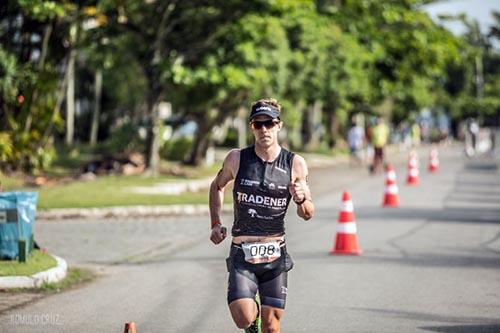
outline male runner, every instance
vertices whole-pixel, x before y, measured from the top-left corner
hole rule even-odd
[[[281,106],[273,99],[253,102],[250,117],[250,125],[255,138],[255,144],[246,148],[231,150],[226,157],[222,168],[212,183],[210,189],[209,203],[212,229],[210,239],[214,244],[218,244],[226,238],[226,228],[222,225],[220,215],[225,187],[231,180],[235,180],[233,189],[234,211],[234,221],[232,229],[232,242],[229,256],[226,260],[229,273],[228,292],[228,303],[232,317],[237,327],[249,332],[260,332],[260,320],[264,332],[280,332],[280,320],[283,316],[287,291],[287,272],[292,268],[293,263],[286,249],[284,235],[284,218],[291,199],[296,203],[298,216],[308,221],[314,214],[314,207],[307,182],[308,170],[304,158],[281,147],[278,142],[278,133],[283,125],[280,119]],[[261,308],[255,299],[258,290]]]

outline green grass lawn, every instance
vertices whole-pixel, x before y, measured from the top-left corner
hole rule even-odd
[[[57,208],[67,208],[120,206],[141,205],[160,205],[183,204],[203,204],[208,203],[208,193],[205,191],[198,193],[184,193],[177,195],[147,194],[137,193],[133,191],[133,187],[143,187],[152,186],[158,183],[172,181],[172,179],[158,178],[143,178],[139,176],[132,176],[128,177],[120,176],[105,176],[89,182],[77,181],[69,184],[50,187],[43,187],[39,189],[39,202],[38,206],[40,209]]]
[[[38,250],[34,250],[28,258],[27,262],[21,263],[15,260],[0,260],[0,276],[29,276],[34,274],[38,272],[44,271],[51,268],[56,266],[57,264],[55,259],[49,255]]]
[[[220,167],[220,163],[206,168],[182,167],[182,176],[164,176],[154,177],[113,175],[109,176],[98,176],[96,180],[90,181],[75,180],[70,182],[53,185],[46,185],[34,188],[23,187],[23,180],[19,177],[8,177],[0,173],[0,181],[3,185],[5,191],[35,191],[39,193],[38,209],[66,208],[106,207],[113,206],[189,204],[208,204],[208,190],[203,190],[195,193],[187,192],[178,195],[148,194],[137,193],[133,191],[133,187],[151,187],[159,183],[180,182],[192,179],[199,179],[214,176]],[[230,203],[231,195],[226,195],[226,203]]]

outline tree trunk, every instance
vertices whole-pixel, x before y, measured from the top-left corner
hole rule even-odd
[[[45,130],[38,146],[39,147],[45,147],[51,137],[54,126],[55,121],[61,110],[64,98],[68,80],[68,73],[67,69],[69,65],[69,58],[67,62],[63,71],[64,75],[61,81],[60,81],[58,89],[56,93],[56,103],[52,113],[51,118],[46,129]]]
[[[335,128],[335,119],[334,110],[330,109],[326,110],[325,109],[326,119],[327,133],[328,147],[332,149],[335,145],[336,141],[336,133],[334,132]]]
[[[151,112],[148,126],[147,153],[147,166],[146,171],[149,175],[154,176],[159,175],[160,167],[160,157],[159,153],[160,147],[160,134],[161,120],[160,120],[158,107],[159,103],[159,99],[151,99],[148,104],[148,108]]]
[[[94,107],[92,115],[91,129],[90,136],[90,144],[92,147],[96,145],[97,141],[99,125],[100,111],[101,104],[102,84],[102,71],[98,69],[95,74],[94,99]]]
[[[479,99],[483,97],[484,87],[483,63],[482,56],[482,52],[480,52],[475,58],[475,77],[476,97],[479,98]]]
[[[66,95],[66,144],[69,146],[73,144],[74,138],[74,128],[75,106],[75,66],[76,50],[72,49],[70,53],[68,65],[68,79]]]
[[[196,166],[199,166],[204,158],[210,143],[210,133],[211,127],[209,123],[203,118],[196,119],[197,126],[198,126],[194,140],[192,149],[188,159],[185,162],[185,164]]]
[[[228,115],[226,112],[222,112],[218,109],[213,109],[215,115],[209,121],[207,118],[206,113],[198,113],[195,120],[198,126],[192,148],[191,152],[188,159],[184,163],[189,165],[193,165],[197,166],[201,164],[202,160],[204,159],[208,148],[213,144],[211,135],[211,131],[214,125],[217,124],[222,123]],[[222,107],[223,109],[227,109],[227,105]]]
[[[336,112],[332,110],[332,112],[330,112],[331,115],[329,123],[329,129],[331,136],[331,140],[332,144],[331,148],[335,147],[338,144],[339,136],[340,123],[339,118]]]
[[[318,147],[320,140],[320,133],[319,129],[321,128],[321,102],[317,101],[314,104],[308,107],[304,115],[306,119],[303,119],[303,125],[305,125],[304,136],[304,146],[307,151],[311,151]]]
[[[44,35],[43,39],[40,59],[38,65],[38,72],[40,73],[44,70],[45,63],[50,37],[53,30],[52,25],[49,21],[44,30]],[[30,112],[27,117],[24,130],[25,134],[30,132],[33,119],[33,113]],[[38,97],[39,88],[37,86],[33,93],[31,98],[30,105],[36,105]]]
[[[238,138],[238,148],[244,148],[247,144],[247,128],[246,113],[246,109],[242,107],[238,110],[237,114]]]

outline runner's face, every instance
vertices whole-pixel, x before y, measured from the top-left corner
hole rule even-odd
[[[251,123],[256,122],[257,126],[251,125],[252,131],[254,135],[256,144],[262,147],[266,148],[271,146],[277,142],[278,133],[282,126],[282,123],[278,119],[274,119],[268,116],[262,115],[263,116],[258,116],[253,119]]]

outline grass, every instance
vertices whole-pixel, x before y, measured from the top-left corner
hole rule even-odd
[[[208,202],[208,195],[206,191],[201,193],[184,193],[177,195],[147,194],[138,193],[134,192],[132,188],[138,186],[152,186],[157,183],[172,180],[165,178],[143,178],[139,176],[132,176],[128,177],[120,176],[106,176],[90,182],[77,181],[69,184],[50,187],[44,187],[39,189],[39,202],[38,206],[40,209],[59,208],[71,208],[122,206],[139,205],[160,205],[183,204],[204,204]]]
[[[75,267],[76,268],[69,268],[67,275],[64,279],[56,283],[45,283],[41,286],[41,290],[47,292],[59,291],[73,287],[80,284],[87,283],[93,281],[97,277],[94,272],[88,269]]]
[[[34,274],[38,272],[44,271],[51,268],[56,266],[57,264],[55,259],[49,255],[38,250],[34,250],[28,258],[27,262],[23,263],[19,262],[15,260],[0,260],[0,276],[29,276]]]
[[[122,206],[143,205],[201,204],[208,204],[208,191],[204,190],[194,193],[188,192],[177,195],[151,194],[135,193],[132,187],[151,187],[159,183],[179,182],[191,179],[207,178],[215,175],[221,164],[217,163],[210,167],[197,167],[182,166],[173,163],[162,162],[162,169],[177,170],[179,175],[165,175],[157,177],[145,177],[140,175],[130,176],[115,175],[105,176],[98,176],[96,180],[90,181],[75,180],[70,182],[50,184],[39,187],[25,187],[21,176],[10,177],[0,174],[0,181],[3,185],[5,191],[37,191],[39,195],[38,209],[62,208],[76,208]]]

